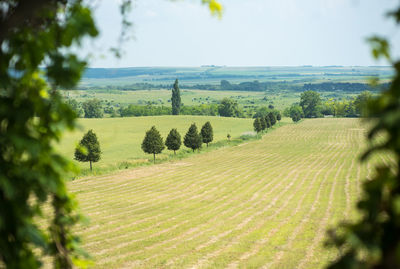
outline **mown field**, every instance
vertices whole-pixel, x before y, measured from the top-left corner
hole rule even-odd
[[[361,192],[360,183],[374,172],[371,163],[360,165],[357,158],[364,148],[365,129],[358,119],[312,119],[296,124],[288,124],[266,134],[263,139],[192,156],[180,161],[139,168],[112,175],[84,178],[72,181],[69,186],[80,202],[82,210],[91,220],[89,225],[78,229],[83,238],[84,246],[92,255],[96,268],[321,268],[337,254],[334,250],[327,250],[323,246],[327,229],[339,221],[356,217],[354,205]],[[374,162],[391,162],[387,155],[374,156]]]
[[[232,138],[240,137],[243,133],[253,131],[253,119],[247,119],[230,118],[222,117],[199,116],[151,116],[147,117],[114,118],[92,119],[78,119],[79,129],[72,133],[66,133],[61,143],[57,146],[59,151],[68,158],[73,159],[75,147],[79,142],[84,134],[91,128],[97,135],[100,143],[102,154],[101,159],[98,163],[94,163],[94,171],[101,171],[114,170],[123,163],[130,165],[137,163],[147,162],[148,158],[152,160],[152,155],[147,154],[142,151],[141,146],[146,131],[150,129],[153,125],[157,128],[165,141],[169,131],[173,128],[177,128],[183,140],[185,134],[192,123],[196,123],[199,131],[206,121],[210,121],[214,129],[214,142],[226,140],[228,132]],[[157,155],[157,159],[161,160],[169,158],[174,153],[166,149],[162,153]],[[84,171],[89,169],[89,164],[76,162]],[[187,148],[182,144],[181,149],[176,153],[186,152]]]

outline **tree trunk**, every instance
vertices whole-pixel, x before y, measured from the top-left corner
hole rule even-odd
[[[155,165],[155,153],[153,153],[153,162]]]
[[[193,147],[192,151],[193,149],[193,154],[195,150]]]
[[[206,143],[206,144],[208,148],[208,143]]]
[[[92,171],[92,161],[90,161],[90,171]]]
[[[174,155],[176,155],[176,150],[174,150]]]

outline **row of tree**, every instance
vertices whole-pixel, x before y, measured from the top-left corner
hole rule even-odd
[[[160,153],[164,150],[166,145],[169,150],[173,150],[175,155],[180,148],[182,143],[180,135],[176,128],[171,129],[164,144],[163,139],[154,125],[150,130],[147,131],[141,146],[142,150],[146,153],[153,154],[153,159],[155,163],[155,155]],[[101,159],[101,153],[100,144],[96,134],[90,129],[83,137],[75,149],[74,159],[81,162],[90,162],[90,169],[92,172],[92,163],[97,162]],[[191,125],[184,138],[184,145],[194,151],[201,148],[202,144],[206,143],[207,147],[213,140],[213,129],[210,122],[206,122],[202,127],[200,132],[198,132],[195,122]]]
[[[255,118],[254,122],[253,123],[254,130],[258,133],[270,128],[276,124],[276,122],[281,120],[281,115],[280,113],[276,114],[272,112],[270,112],[264,116],[259,117]]]
[[[169,150],[173,150],[176,155],[176,150],[180,149],[182,143],[180,135],[176,128],[171,129],[164,144],[163,139],[158,131],[154,125],[146,133],[143,141],[141,147],[144,152],[149,154],[153,154],[153,161],[155,162],[156,153],[157,154],[161,153],[165,148],[165,145]],[[210,122],[206,122],[202,127],[200,132],[198,132],[197,127],[195,123],[192,124],[185,135],[183,143],[187,147],[193,150],[193,153],[196,149],[200,149],[203,143],[206,143],[208,148],[209,143],[213,141],[213,129]]]

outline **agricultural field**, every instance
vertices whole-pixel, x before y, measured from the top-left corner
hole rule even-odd
[[[182,160],[128,170],[111,175],[81,178],[70,182],[69,187],[79,200],[82,210],[90,219],[90,225],[78,227],[78,233],[82,235],[85,249],[91,253],[96,268],[321,268],[338,254],[323,247],[326,236],[326,230],[342,220],[356,218],[355,203],[361,194],[361,182],[373,174],[373,162],[392,162],[388,155],[376,155],[366,164],[360,164],[357,159],[365,147],[366,130],[359,119],[308,119],[296,124],[287,124],[264,135],[262,139],[201,154],[196,154]],[[127,138],[131,132],[124,129],[129,126],[130,130],[142,129],[128,123],[115,133]],[[126,154],[122,146],[116,147],[112,158]],[[221,128],[216,121],[213,125],[217,132]],[[164,135],[168,128],[160,126]],[[103,137],[104,145],[109,142]]]
[[[91,129],[97,134],[100,143],[102,154],[102,158],[99,162],[94,164],[95,171],[100,171],[114,170],[118,168],[122,165],[132,166],[148,161],[148,158],[152,159],[152,155],[146,154],[142,151],[141,146],[146,131],[150,129],[153,125],[158,129],[165,140],[169,132],[172,128],[177,128],[183,140],[185,134],[192,123],[196,123],[199,131],[204,123],[208,121],[212,124],[214,131],[214,142],[223,141],[227,139],[228,132],[233,139],[241,136],[242,134],[253,130],[253,120],[249,119],[203,116],[151,116],[147,117],[114,118],[92,119],[78,119],[79,128],[75,132],[66,133],[61,143],[57,145],[59,151],[65,156],[72,159],[74,155],[75,146],[78,144],[84,133]],[[173,157],[173,152],[165,149],[162,154],[157,154],[157,159],[161,160]],[[81,163],[75,162],[85,171],[89,167],[88,163]],[[188,151],[183,144],[177,154]]]

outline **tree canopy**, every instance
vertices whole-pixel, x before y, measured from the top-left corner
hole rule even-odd
[[[208,144],[213,141],[213,129],[210,122],[208,121],[202,126],[201,130],[200,134],[201,134],[203,144],[205,142],[208,148]]]
[[[83,103],[82,106],[84,113],[84,117],[87,118],[102,118],[103,116],[103,111],[101,103],[102,102],[98,99],[92,99]]]
[[[229,98],[223,98],[218,108],[218,113],[219,111],[220,116],[229,117],[242,117],[243,115],[243,113],[239,107],[237,102]]]
[[[202,138],[200,134],[198,132],[197,127],[195,123],[193,123],[189,128],[184,138],[184,145],[187,147],[192,149],[193,151],[200,148],[202,144]]]
[[[307,118],[320,117],[322,116],[320,110],[321,101],[319,93],[310,90],[302,93],[300,99],[300,106],[301,106],[304,113],[304,117]]]
[[[173,128],[169,133],[166,139],[165,144],[169,150],[173,150],[174,152],[174,154],[176,154],[176,150],[179,150],[182,143],[181,138],[181,136],[177,130],[178,129]]]
[[[163,140],[159,132],[154,125],[153,127],[152,125],[151,129],[146,132],[144,139],[141,146],[142,150],[146,153],[153,154],[153,161],[155,164],[155,155],[160,153],[164,150],[165,146],[163,142]]]
[[[99,161],[101,157],[101,153],[100,144],[95,133],[94,134],[93,130],[89,130],[83,137],[78,146],[75,150],[74,156],[75,160],[77,160],[81,162],[89,162],[90,164],[90,169],[92,172],[92,162],[97,162]]]

